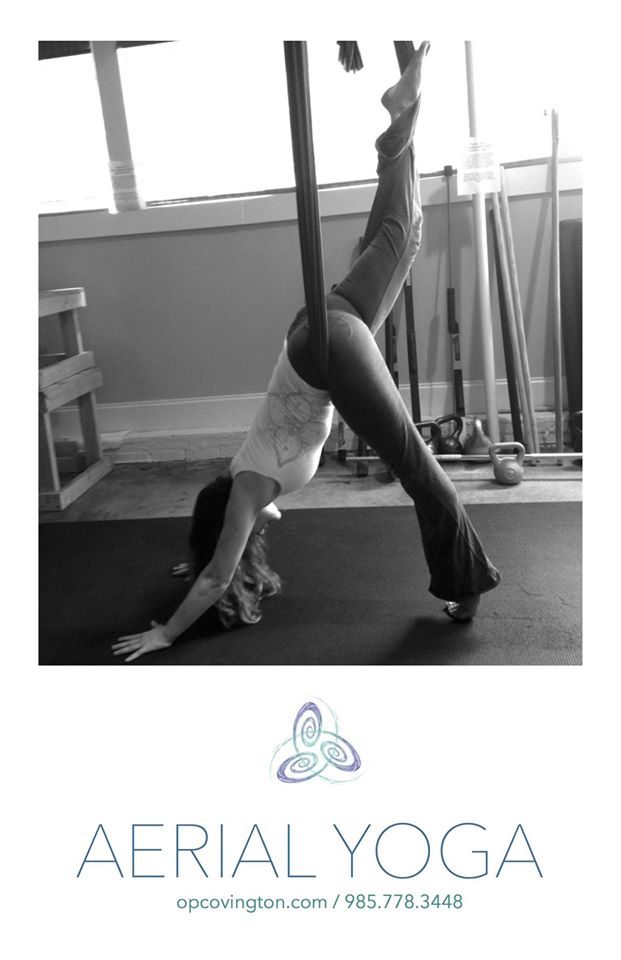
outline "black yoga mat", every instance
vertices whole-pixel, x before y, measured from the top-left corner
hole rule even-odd
[[[575,665],[581,663],[581,504],[562,503],[472,505],[467,509],[490,556],[504,575],[500,586],[483,597],[479,615],[470,625],[455,624],[442,611],[442,603],[428,593],[428,578],[413,507],[290,510],[270,531],[270,559],[285,581],[283,594],[264,602],[261,622],[225,632],[211,611],[168,650],[146,655],[130,665],[304,665],[309,664],[466,665]],[[40,664],[122,664],[110,651],[110,642],[119,636],[148,628],[151,619],[167,619],[188,588],[169,574],[174,563],[184,559],[189,522],[184,518],[43,524],[40,529]]]

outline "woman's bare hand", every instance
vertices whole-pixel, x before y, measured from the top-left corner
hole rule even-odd
[[[111,645],[115,657],[130,654],[124,658],[126,663],[134,660],[146,653],[167,648],[171,646],[173,642],[168,636],[164,626],[152,621],[150,630],[140,633],[123,637]]]

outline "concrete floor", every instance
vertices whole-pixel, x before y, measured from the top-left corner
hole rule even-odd
[[[230,460],[221,459],[205,461],[117,464],[109,474],[62,512],[39,513],[41,522],[64,522],[191,516],[196,496],[201,487],[225,468]],[[500,486],[492,480],[491,465],[468,464],[446,464],[447,472],[454,482],[463,503],[580,501],[582,497],[582,469],[569,461],[563,466],[550,465],[525,466],[525,480],[517,486]],[[277,502],[282,509],[406,505],[411,502],[398,482],[387,482],[385,470],[380,464],[370,462],[368,478],[356,478],[355,463],[341,463],[330,454],[313,480],[303,490],[281,497]]]

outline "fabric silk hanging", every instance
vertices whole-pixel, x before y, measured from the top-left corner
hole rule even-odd
[[[312,131],[308,68],[307,46],[305,41],[284,41],[284,47],[296,189],[299,234],[305,298],[310,330],[311,347],[322,379],[327,382],[328,352],[328,338],[321,230]]]

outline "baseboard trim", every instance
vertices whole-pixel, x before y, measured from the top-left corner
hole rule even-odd
[[[266,394],[245,394],[243,395],[219,396],[124,403],[98,403],[97,410],[101,433],[115,433],[119,432],[173,434],[190,432],[233,431],[247,429]],[[63,437],[72,437],[79,434],[79,423],[77,407],[68,406],[57,412],[59,416],[53,419]]]
[[[232,456],[239,447],[241,438],[250,425],[265,394],[234,395],[125,403],[98,404],[99,429],[108,451],[113,451],[113,459],[117,462],[133,458],[138,461],[186,459],[204,459]],[[453,387],[450,382],[420,384],[421,415],[423,419],[434,419],[452,412]],[[75,440],[81,437],[77,407],[66,406],[53,414],[54,435],[57,440]],[[539,412],[554,408],[554,382],[550,377],[532,380],[534,405]],[[472,416],[485,411],[485,394],[483,381],[472,381],[464,383],[465,407]],[[498,409],[503,413],[510,411],[507,380],[498,380],[497,385]],[[411,410],[409,383],[400,386],[401,395],[407,407]]]

